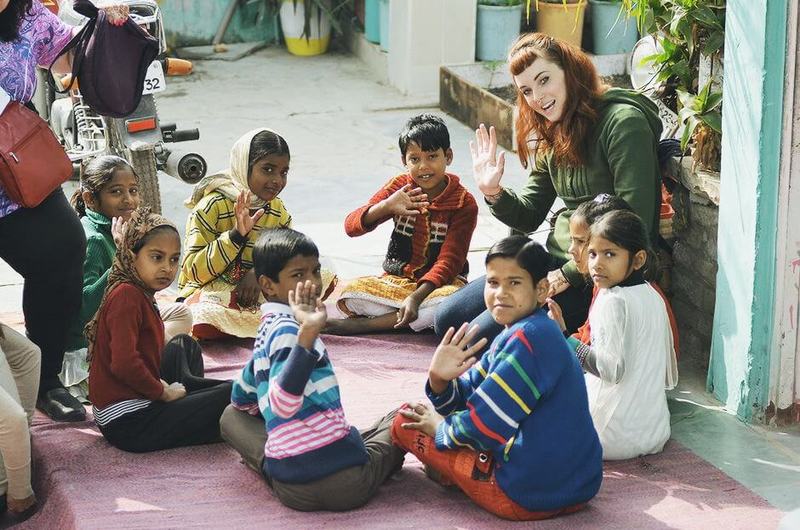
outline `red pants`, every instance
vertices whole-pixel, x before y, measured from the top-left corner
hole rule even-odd
[[[404,429],[400,426],[411,421],[398,413],[392,425],[392,438],[395,444],[416,456],[422,463],[438,472],[441,476],[443,485],[455,484],[474,502],[484,509],[504,519],[521,521],[547,519],[557,515],[575,512],[585,507],[586,503],[551,511],[534,512],[527,510],[509,498],[499,486],[495,478],[491,457],[486,453],[477,453],[467,448],[456,450],[438,450],[433,439],[424,433],[410,429]]]

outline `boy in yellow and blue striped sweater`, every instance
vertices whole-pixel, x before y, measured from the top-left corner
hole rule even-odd
[[[512,236],[496,243],[487,254],[484,300],[495,321],[506,327],[479,361],[473,356],[485,346],[485,338],[469,346],[478,331],[477,326],[468,331],[466,323],[457,331],[450,327],[431,360],[426,391],[435,411],[422,403],[409,404],[396,418],[391,432],[396,444],[412,453],[440,476],[443,484],[456,484],[477,504],[498,516],[513,520],[542,519],[581,509],[598,492],[602,479],[602,450],[589,411],[583,372],[557,325],[549,317],[543,304],[547,294],[550,257],[542,247],[523,236]]]

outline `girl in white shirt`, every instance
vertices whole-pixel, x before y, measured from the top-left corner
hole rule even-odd
[[[677,369],[670,325],[665,304],[661,296],[646,280],[654,276],[656,265],[655,256],[650,249],[647,234],[641,219],[631,211],[617,210],[605,214],[592,225],[587,249],[589,274],[599,291],[590,311],[591,345],[577,344],[577,355],[586,372],[586,381],[591,415],[600,438],[606,460],[624,459],[660,452],[670,435],[670,418],[665,391],[677,383]]]

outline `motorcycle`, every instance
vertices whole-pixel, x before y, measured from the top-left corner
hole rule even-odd
[[[192,64],[188,61],[166,57],[166,42],[161,12],[156,0],[118,0],[129,7],[131,19],[159,41],[159,54],[149,67],[144,80],[143,93],[140,103],[132,114],[123,118],[101,116],[84,103],[77,80],[66,95],[58,94],[54,87],[66,88],[70,85],[71,75],[50,76],[47,70],[39,69],[41,93],[37,96],[37,109],[46,109],[43,114],[74,164],[101,154],[113,154],[132,160],[132,150],[151,149],[156,173],[169,175],[190,184],[197,183],[207,172],[207,163],[199,153],[168,147],[167,144],[199,140],[199,129],[178,129],[176,124],[161,123],[158,113],[156,95],[166,90],[166,76],[185,75],[191,72]],[[55,10],[64,23],[76,26],[82,25],[86,19],[72,9],[72,0],[59,0]]]

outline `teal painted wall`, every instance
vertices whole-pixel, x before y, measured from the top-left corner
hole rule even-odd
[[[224,15],[229,0],[160,0],[168,42],[171,48],[186,46],[210,44]],[[258,41],[275,41],[278,34],[278,18],[269,13],[263,0],[248,0],[240,4],[222,41],[228,43]]]
[[[770,348],[772,340],[775,285],[775,263],[778,184],[783,104],[783,82],[786,46],[787,0],[728,0],[726,13],[723,128],[719,227],[717,291],[708,386],[716,396],[745,421],[758,420],[766,405],[769,385]]]

